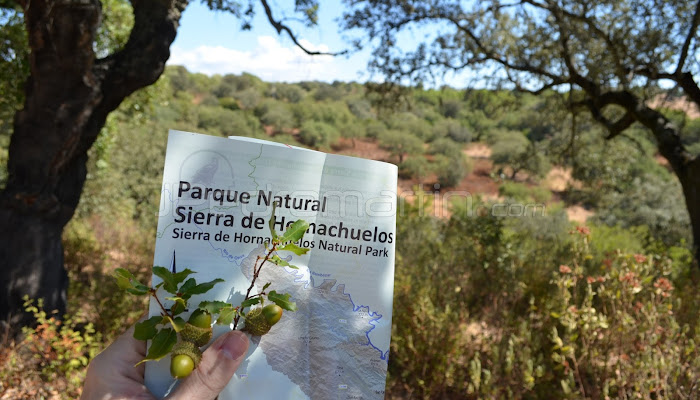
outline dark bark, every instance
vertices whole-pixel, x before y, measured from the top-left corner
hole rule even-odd
[[[68,279],[63,264],[61,232],[74,213],[86,178],[87,153],[105,123],[107,115],[118,106],[125,97],[142,87],[152,84],[162,73],[169,54],[169,48],[175,36],[181,12],[187,5],[187,0],[133,0],[135,24],[125,48],[104,59],[96,59],[92,46],[101,16],[100,0],[66,1],[34,0],[23,5],[31,52],[30,63],[30,77],[26,85],[26,97],[24,108],[16,113],[9,152],[8,170],[9,176],[7,186],[0,194],[0,271],[0,321],[8,321],[14,329],[32,322],[23,311],[23,296],[44,299],[45,309],[65,312]]]
[[[693,252],[696,264],[700,264],[700,157],[693,155],[686,151],[682,143],[678,129],[666,118],[659,112],[638,103],[634,108],[636,119],[652,131],[658,143],[659,151],[668,161],[681,184],[690,220],[693,238]]]
[[[615,137],[636,121],[642,124],[651,131],[657,142],[659,153],[666,158],[681,184],[691,225],[693,240],[693,254],[697,265],[700,261],[700,157],[689,153],[685,148],[682,142],[679,129],[667,118],[660,112],[646,106],[643,100],[628,91],[609,92],[592,96],[585,102],[595,118],[606,126],[609,132],[608,138]],[[611,103],[622,107],[627,111],[618,121],[612,122],[604,118],[600,110]],[[693,91],[699,91],[692,78],[692,86],[686,82],[688,88],[683,88],[692,95]],[[695,103],[700,105],[700,101]]]

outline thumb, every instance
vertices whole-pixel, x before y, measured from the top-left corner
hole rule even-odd
[[[186,378],[168,398],[172,400],[178,399],[197,400],[214,400],[229,382],[235,372],[242,362],[249,347],[249,340],[243,332],[235,330],[221,336],[204,352],[200,363],[190,376]]]

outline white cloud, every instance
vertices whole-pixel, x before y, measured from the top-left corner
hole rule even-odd
[[[266,81],[272,81],[297,82],[307,80],[315,80],[331,82],[335,80],[356,80],[357,76],[347,76],[342,64],[347,60],[342,58],[322,55],[316,56],[310,56],[297,47],[284,47],[274,36],[260,36],[257,40],[257,48],[253,51],[241,51],[220,46],[212,46],[202,45],[189,51],[176,46],[171,47],[171,56],[167,64],[174,65],[182,65],[192,72],[201,72],[209,75],[218,74],[239,74],[243,72],[247,72],[257,76]],[[301,44],[309,50],[328,51],[328,47],[324,45],[316,46],[305,40],[301,40]]]

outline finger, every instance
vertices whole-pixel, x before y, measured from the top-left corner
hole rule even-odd
[[[220,337],[204,352],[201,362],[188,378],[184,380],[169,398],[174,399],[203,400],[214,400],[229,382],[244,358],[249,346],[248,337],[243,333],[237,330],[225,334]]]
[[[82,394],[81,399],[100,399],[104,398],[117,399],[127,398],[132,399],[154,399],[143,383],[144,375],[144,366],[133,367],[137,362],[144,358],[145,350],[145,342],[133,338],[134,326],[118,337],[115,341],[92,360],[88,368]]]

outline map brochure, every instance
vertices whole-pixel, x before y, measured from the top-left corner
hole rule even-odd
[[[299,218],[310,224],[306,234],[296,244],[310,249],[306,254],[282,253],[278,255],[299,269],[265,263],[255,284],[261,286],[271,281],[270,290],[289,294],[298,307],[295,312],[285,311],[280,320],[263,336],[250,336],[251,344],[245,360],[218,399],[384,399],[391,332],[397,204],[397,166],[383,162],[325,153],[262,140],[239,137],[224,138],[171,130],[168,137],[153,265],[166,267],[174,272],[190,269],[199,283],[222,278],[208,293],[192,296],[190,306],[205,300],[218,300],[239,305],[252,281],[252,267],[271,239],[269,223],[280,233]],[[146,362],[146,385],[156,396],[165,396],[177,386],[169,371],[170,356],[160,360]],[[214,338],[232,329],[232,325],[214,325]],[[160,307],[151,300],[149,315],[160,315]],[[152,284],[157,284],[162,280],[154,274]],[[185,310],[184,318],[193,310]]]

